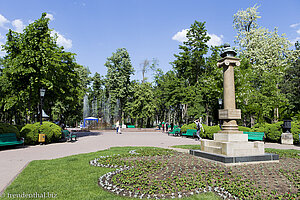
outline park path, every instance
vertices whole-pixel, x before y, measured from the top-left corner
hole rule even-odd
[[[107,149],[111,147],[122,146],[149,146],[167,148],[174,145],[191,145],[200,144],[199,141],[189,138],[168,136],[167,134],[159,132],[126,132],[117,135],[116,132],[103,132],[78,138],[78,141],[74,142],[57,143],[53,144],[30,146],[24,148],[22,147],[0,150],[0,197],[5,189],[26,166],[30,162],[34,160],[43,160],[54,159],[77,154],[93,152]],[[292,149],[296,149],[300,150],[300,146],[265,143],[265,148]]]

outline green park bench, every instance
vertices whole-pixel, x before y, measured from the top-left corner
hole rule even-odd
[[[3,134],[0,134],[0,146],[16,145],[23,144],[24,144],[24,140],[23,139],[20,141],[17,140],[16,135],[15,133],[7,133]]]
[[[62,130],[63,136],[65,140],[66,138],[67,142],[69,139],[71,142],[74,137],[75,141],[77,140],[77,134],[73,132],[69,132],[68,130]]]
[[[265,136],[264,132],[243,132],[244,134],[248,134],[248,140],[260,141],[264,141],[265,140]]]
[[[168,135],[174,135],[179,136],[180,134],[180,130],[182,129],[178,128],[174,128],[173,131],[168,132]]]
[[[187,132],[185,133],[180,134],[183,136],[190,136],[195,137],[195,136],[197,132],[197,130],[195,129],[187,129]]]
[[[135,128],[135,125],[127,125],[127,128]]]

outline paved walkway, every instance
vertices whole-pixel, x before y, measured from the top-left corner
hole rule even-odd
[[[199,142],[189,138],[168,136],[167,134],[159,132],[125,132],[120,135],[115,134],[115,132],[102,132],[98,134],[87,135],[79,138],[77,142],[70,142],[42,145],[30,146],[23,148],[24,147],[0,150],[0,195],[4,190],[27,165],[30,162],[34,160],[40,160],[53,159],[77,154],[93,152],[106,149],[117,146],[148,146],[168,148],[174,145],[190,145],[199,144]],[[296,149],[300,150],[300,146],[289,145],[285,145],[266,143],[265,148]]]

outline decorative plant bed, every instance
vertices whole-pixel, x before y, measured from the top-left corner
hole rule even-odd
[[[147,198],[162,199],[179,197],[178,198],[211,191],[225,199],[274,199],[279,198],[286,199],[290,199],[299,197],[300,165],[299,157],[281,157],[279,163],[269,163],[227,167],[197,158],[191,155],[181,153],[163,149],[147,150],[136,149],[127,154],[104,156],[91,161],[90,164],[94,166],[116,168],[116,170],[108,173],[100,177],[98,182],[100,186],[107,190],[122,196],[126,196],[140,198]]]

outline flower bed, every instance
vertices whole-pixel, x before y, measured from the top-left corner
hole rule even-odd
[[[191,195],[211,191],[223,198],[230,199],[273,199],[277,198],[290,199],[295,198],[299,196],[300,166],[299,156],[295,158],[283,157],[282,156],[279,163],[272,163],[256,164],[227,167],[197,158],[191,155],[159,149],[148,151],[144,151],[138,149],[127,154],[107,156],[90,161],[90,164],[95,166],[116,168],[117,170],[106,174],[99,178],[99,185],[104,188],[119,195],[140,198],[154,198],[159,199],[190,196]]]

